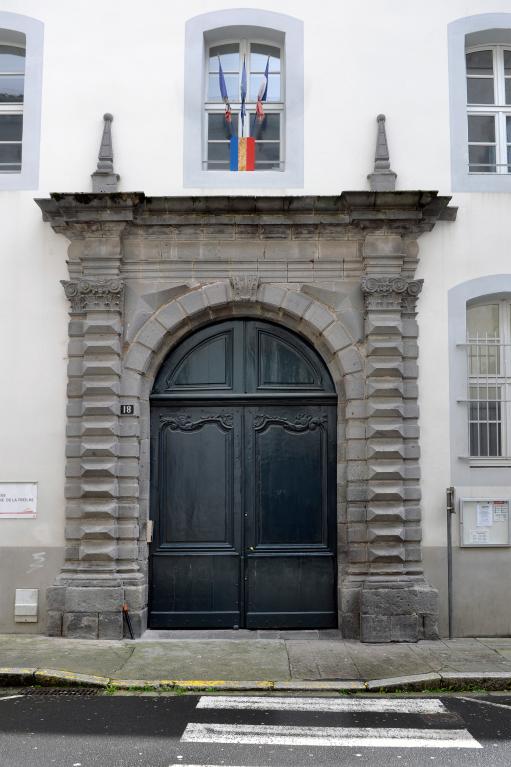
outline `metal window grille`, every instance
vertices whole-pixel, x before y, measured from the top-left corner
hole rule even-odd
[[[499,336],[477,335],[468,337],[466,345],[467,353],[468,431],[469,453],[472,458],[510,457],[511,419],[510,415],[511,403],[511,368],[510,364],[511,344],[503,342]]]

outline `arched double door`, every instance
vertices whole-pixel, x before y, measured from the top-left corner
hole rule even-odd
[[[151,397],[151,511],[154,527],[150,558],[150,627],[155,628],[319,628],[336,626],[336,400],[334,386],[325,365],[315,351],[295,334],[268,322],[238,319],[211,325],[191,335],[169,354],[159,373]]]

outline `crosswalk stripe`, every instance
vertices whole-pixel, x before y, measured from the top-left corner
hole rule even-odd
[[[199,742],[239,744],[299,746],[359,747],[458,748],[475,749],[483,747],[464,729],[371,728],[357,727],[312,727],[265,725],[214,724],[193,722],[188,724],[181,738],[181,742]]]
[[[443,703],[437,699],[401,699],[337,698],[301,698],[250,696],[202,696],[197,705],[197,709],[209,709],[262,710],[295,712],[299,711],[320,712],[366,712],[416,714],[426,714],[445,713],[446,709]]]

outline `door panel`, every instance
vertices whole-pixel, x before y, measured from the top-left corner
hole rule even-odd
[[[282,404],[246,408],[245,414],[246,560],[246,621],[248,627],[263,627],[272,625],[291,628],[335,626],[337,622],[334,578],[335,526],[335,508],[333,491],[335,480],[335,407],[323,405],[305,407]]]
[[[155,408],[152,415],[153,443],[153,490],[158,499],[151,559],[151,627],[180,626],[194,627],[239,625],[240,621],[241,479],[241,408],[188,406]]]
[[[273,552],[247,556],[246,628],[332,628],[337,626],[334,586],[335,582],[335,558],[332,552],[308,554],[304,555]]]
[[[185,544],[192,545],[223,544],[233,546],[234,490],[234,445],[235,435],[232,415],[208,414],[205,410],[199,414],[192,412],[192,416],[179,413],[160,416],[160,485],[163,496],[162,544]]]
[[[310,424],[314,416],[303,413],[284,412],[282,408],[274,408],[272,413],[267,407],[264,415],[258,414],[252,419],[253,465],[248,471],[255,471],[254,515],[256,524],[255,543],[256,548],[266,545],[306,545],[326,543],[326,500],[323,496],[323,491],[326,486],[326,435],[324,430]]]

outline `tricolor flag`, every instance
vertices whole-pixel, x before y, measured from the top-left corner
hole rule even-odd
[[[232,114],[227,91],[224,74],[222,68],[220,57],[218,57],[219,67],[219,86],[221,95],[223,100],[226,105],[225,114],[225,119],[230,128],[231,118]]]
[[[230,171],[254,171],[255,167],[255,139],[252,137],[240,137],[232,136],[230,140]]]
[[[246,106],[245,106],[247,91],[247,76],[246,71],[245,56],[243,62],[241,82],[241,108],[240,112],[241,122],[241,132],[243,137],[244,129],[244,121],[246,114]]]
[[[260,85],[257,97],[256,110],[256,118],[261,121],[264,119],[264,112],[262,102],[266,100],[267,96],[268,84],[268,77],[269,65],[270,57],[268,57],[263,78]]]

